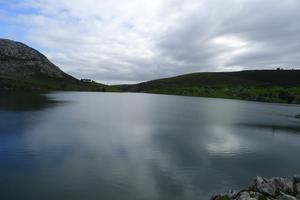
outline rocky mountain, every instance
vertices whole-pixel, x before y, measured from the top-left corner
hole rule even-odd
[[[106,86],[95,82],[86,83],[75,78],[67,74],[60,69],[55,65],[48,60],[47,57],[42,54],[36,50],[22,43],[6,39],[0,39],[0,92],[3,90],[46,90],[58,90],[93,91],[106,91]]]
[[[52,63],[42,54],[36,50],[22,43],[10,40],[4,39],[0,39],[0,77],[19,78],[29,78],[38,76],[42,76],[56,78],[69,78],[70,76],[65,73]]]

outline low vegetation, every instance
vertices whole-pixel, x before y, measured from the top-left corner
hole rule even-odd
[[[43,91],[99,91],[103,92],[106,91],[106,85],[100,84],[95,82],[89,83],[85,83],[75,79],[64,79],[44,77],[40,77],[38,78],[34,78],[19,80],[21,79],[0,78],[0,89],[5,90],[19,90],[23,91],[25,90],[36,91],[34,90]]]
[[[255,71],[250,71],[215,73],[198,73],[190,74],[164,79],[155,80],[133,85],[122,85],[112,86],[109,88],[111,91],[136,92],[163,94],[203,97],[222,98],[247,100],[267,102],[290,103],[300,103],[300,70],[253,70]]]

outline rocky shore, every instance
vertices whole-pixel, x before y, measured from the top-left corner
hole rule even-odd
[[[293,179],[277,177],[271,178],[269,179],[261,177],[256,177],[252,184],[247,188],[243,190],[237,192],[231,191],[225,194],[216,195],[211,198],[211,200],[300,200],[300,176],[294,176]]]

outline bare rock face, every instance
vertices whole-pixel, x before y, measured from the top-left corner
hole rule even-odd
[[[276,196],[276,195],[278,192],[279,191],[283,192],[287,194],[292,194],[293,192],[293,181],[287,178],[281,178],[277,177],[269,179],[268,179],[261,177],[257,177],[254,182],[253,187],[254,190],[267,195],[272,196]]]
[[[245,190],[245,192],[241,192],[237,197],[236,200],[258,200],[264,197],[263,196],[263,195],[259,193],[250,191],[246,192]],[[266,197],[265,199],[267,199]]]
[[[44,55],[22,43],[10,40],[4,39],[0,39],[0,77],[17,78],[28,78],[36,76],[43,76],[55,78],[63,78],[68,76],[56,66],[47,59]]]
[[[278,196],[277,199],[280,200],[297,200],[297,198],[293,196],[285,194],[286,193],[280,193],[282,194]]]
[[[293,184],[294,193],[296,196],[296,198],[300,199],[300,176],[298,175],[296,176],[293,177],[294,186]]]

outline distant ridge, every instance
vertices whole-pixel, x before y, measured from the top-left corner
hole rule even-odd
[[[191,96],[208,97],[221,98],[238,99],[270,102],[291,103],[300,103],[300,70],[285,70],[279,69],[277,70],[252,70],[232,72],[208,72],[187,74],[173,77],[154,80],[131,85],[121,85],[113,86],[112,88],[117,91],[150,93],[165,94]]]
[[[240,86],[300,86],[300,70],[281,70],[250,70],[231,72],[204,72],[194,73],[176,76],[173,77],[154,80],[131,85],[121,85],[122,88],[126,90],[138,92],[141,91],[145,91],[162,87],[217,87]]]

